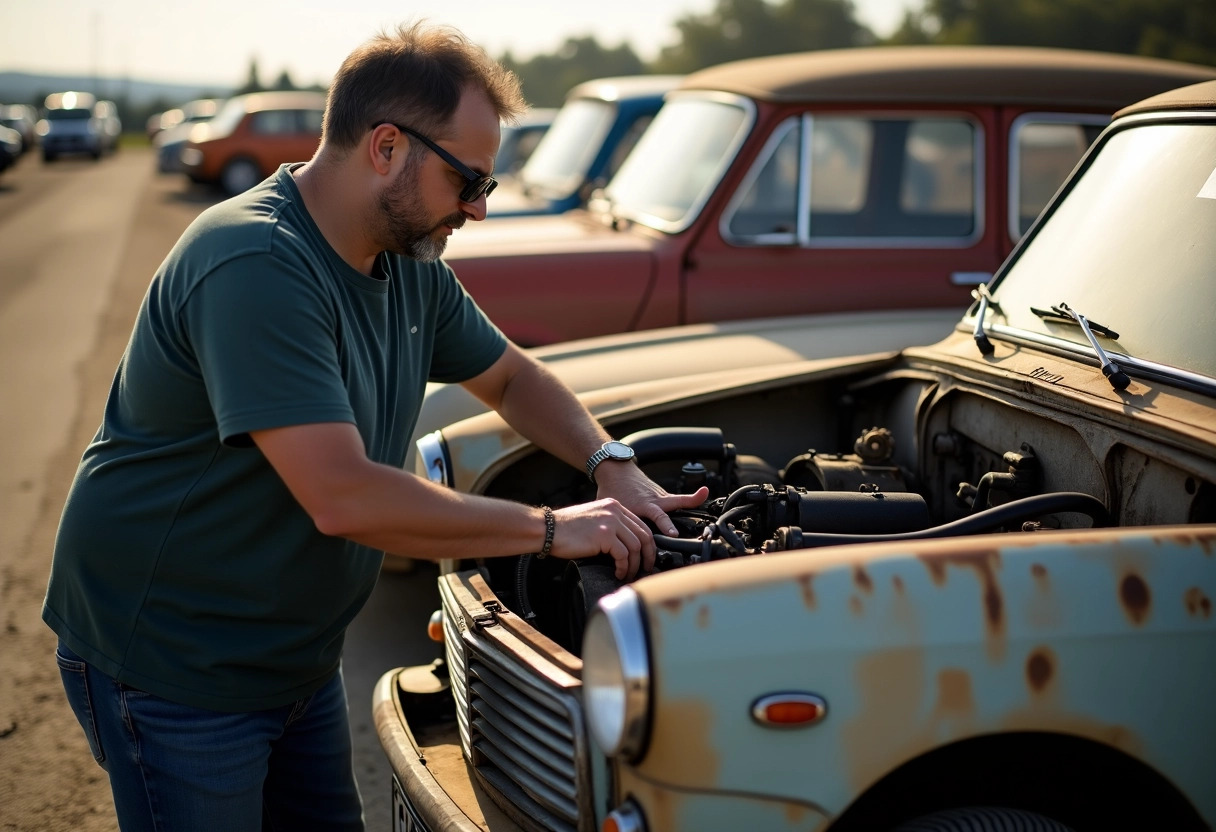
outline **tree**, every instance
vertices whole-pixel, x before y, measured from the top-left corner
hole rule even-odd
[[[681,36],[679,44],[663,49],[652,68],[656,71],[682,73],[728,61],[765,55],[866,45],[875,42],[874,33],[856,21],[851,0],[788,0],[775,4],[761,0],[719,0],[714,10],[705,15],[689,15],[677,20],[675,25]]]
[[[243,94],[262,91],[264,88],[261,83],[259,77],[257,57],[251,57],[247,79],[244,85],[237,89],[234,94]]]
[[[1143,55],[1204,64],[1216,64],[1216,3],[1190,0],[928,0],[922,15],[909,14],[891,42],[921,42],[1047,46]]]
[[[560,106],[569,90],[583,81],[605,77],[643,74],[646,70],[641,60],[629,46],[624,44],[607,50],[592,36],[568,39],[555,53],[538,55],[524,62],[517,61],[509,51],[500,60],[504,66],[515,72],[520,79],[526,99],[534,106],[543,107]]]
[[[288,72],[285,68],[279,76],[272,89],[277,90],[294,90],[296,88]]]

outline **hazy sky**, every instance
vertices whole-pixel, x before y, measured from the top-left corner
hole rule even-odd
[[[84,74],[234,86],[244,83],[251,58],[256,57],[262,82],[271,83],[285,69],[297,85],[326,84],[347,53],[381,28],[415,18],[454,25],[497,57],[509,48],[518,59],[554,50],[568,37],[593,35],[608,48],[627,41],[646,60],[677,38],[672,22],[686,14],[704,14],[716,6],[714,0],[519,0],[475,0],[429,4],[384,0],[0,0],[0,70],[63,74]],[[901,20],[904,8],[921,0],[853,0],[859,19],[881,35],[890,33]]]

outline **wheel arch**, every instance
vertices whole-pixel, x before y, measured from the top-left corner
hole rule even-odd
[[[1118,828],[1169,829],[1175,832],[1206,832],[1210,829],[1184,794],[1161,773],[1121,750],[1084,738],[1048,732],[1023,732],[970,738],[939,748],[907,762],[885,776],[854,801],[830,828],[832,832],[853,832],[889,828],[913,817],[948,808],[979,805],[1000,806],[1038,812],[1066,824],[1078,832]]]

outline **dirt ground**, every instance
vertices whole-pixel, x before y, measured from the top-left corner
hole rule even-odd
[[[92,759],[85,737],[66,703],[53,656],[55,638],[40,617],[57,521],[80,456],[96,429],[116,364],[125,346],[136,311],[151,274],[166,252],[160,242],[161,234],[132,234],[124,251],[119,276],[102,314],[97,343],[77,370],[82,400],[68,439],[47,467],[44,493],[31,534],[13,551],[0,553],[0,601],[4,630],[0,655],[0,830],[27,832],[113,832],[118,828],[105,772]],[[151,201],[142,202],[134,221],[146,230],[170,223],[180,229],[181,214]],[[182,205],[180,210],[194,212],[199,206]]]

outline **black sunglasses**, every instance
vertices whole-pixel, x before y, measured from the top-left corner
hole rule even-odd
[[[386,121],[374,125],[372,129],[383,124],[387,124],[419,140],[460,174],[467,181],[459,195],[461,201],[471,203],[483,195],[487,196],[492,193],[498,183],[492,176],[478,174],[434,142],[425,136],[407,127]]]

